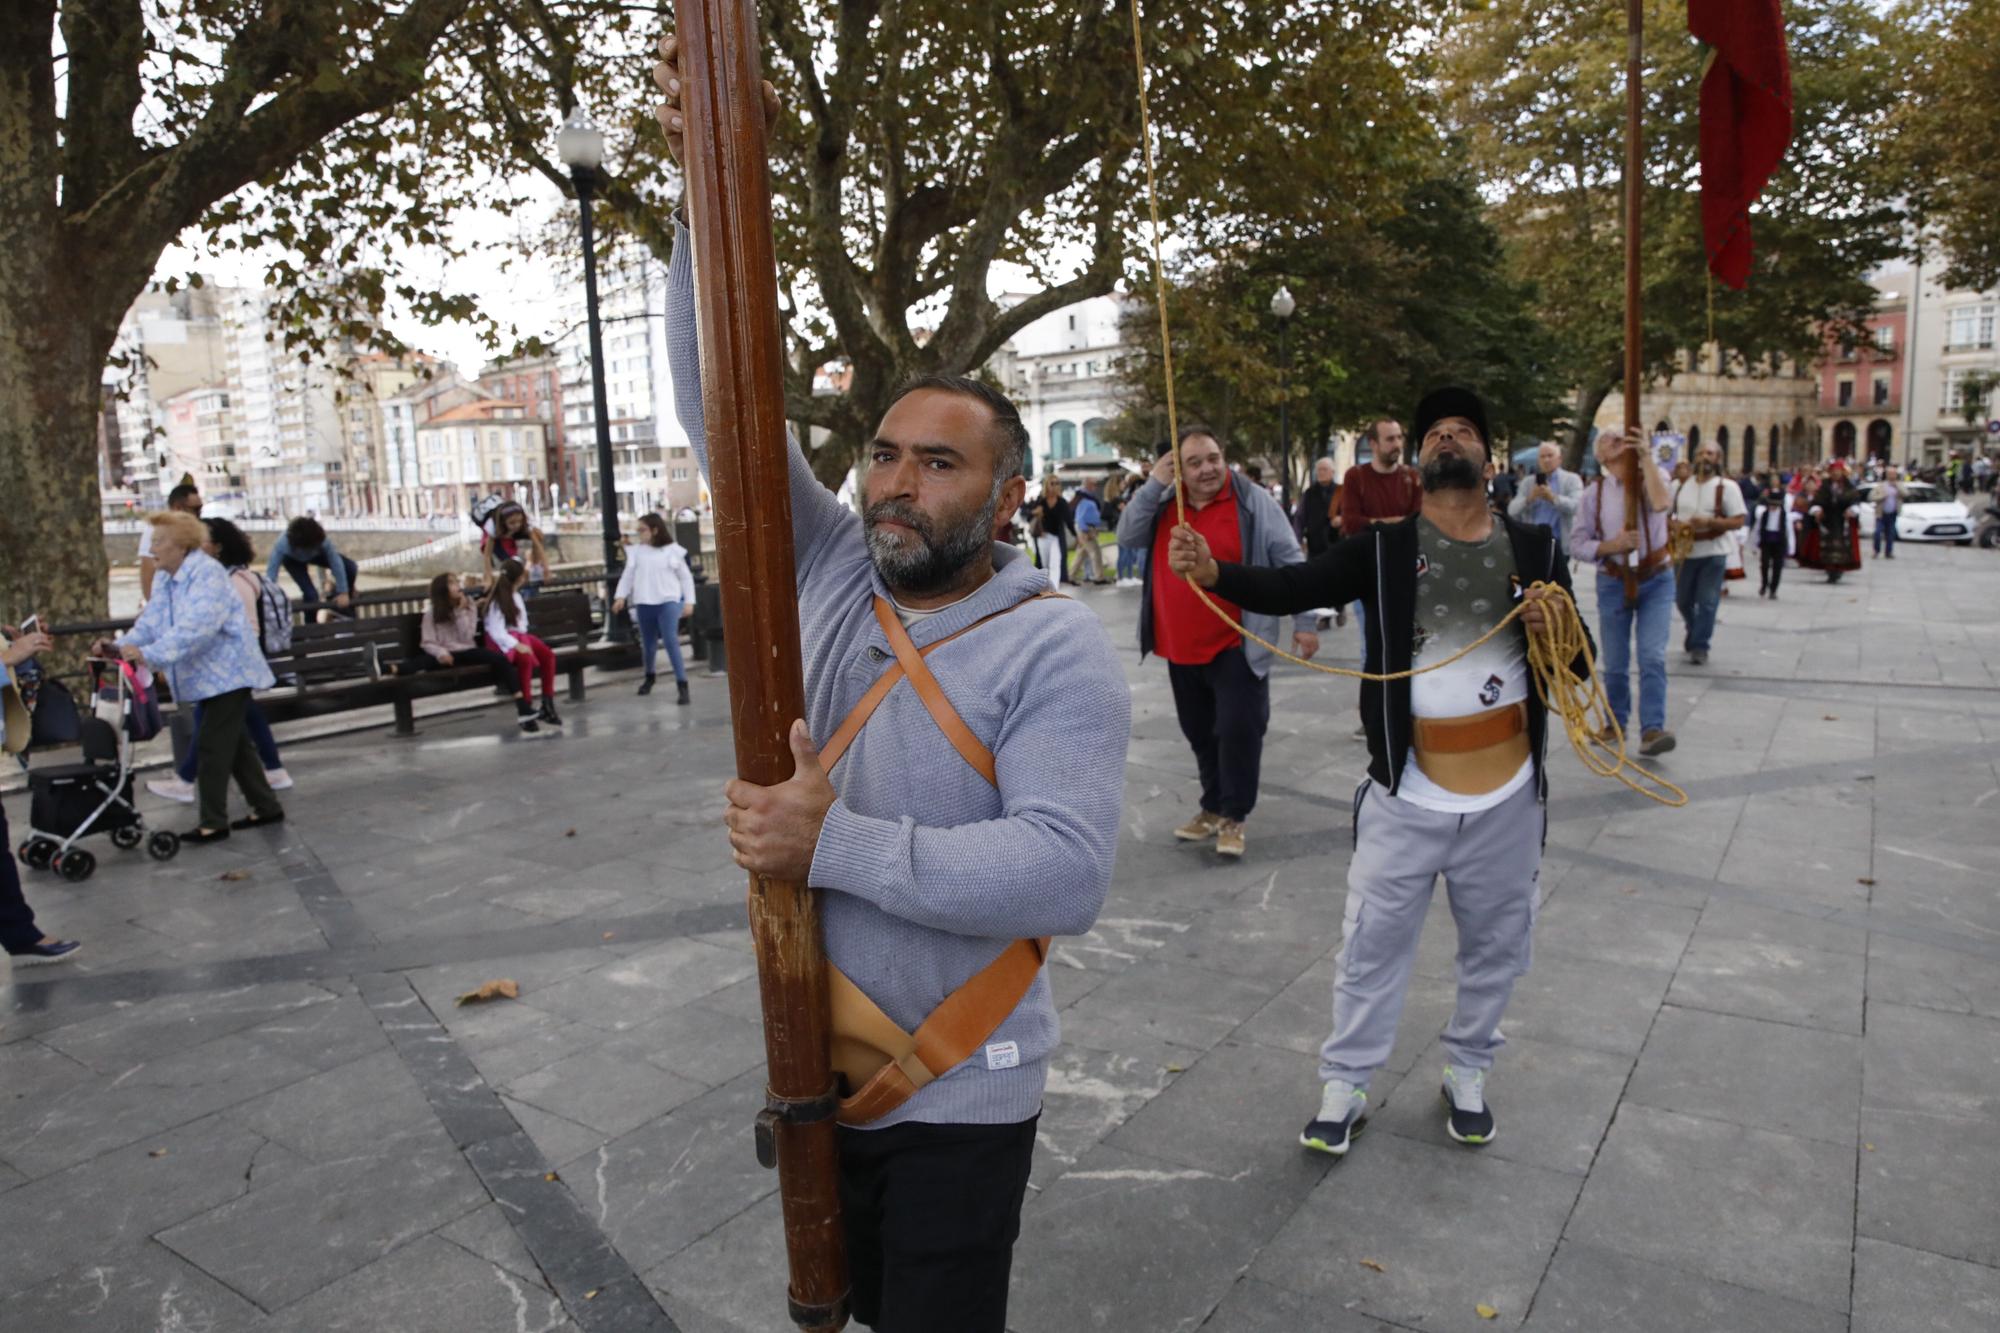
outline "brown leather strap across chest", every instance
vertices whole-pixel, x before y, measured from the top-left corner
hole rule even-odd
[[[905,1031],[836,967],[828,967],[833,1033],[831,1060],[842,1085],[838,1119],[848,1125],[865,1125],[896,1109],[927,1084],[964,1061],[993,1034],[1018,1005],[1042,969],[1050,939],[1019,939],[940,1003],[913,1033]],[[822,764],[830,772],[897,684],[907,679],[937,727],[962,758],[990,784],[998,788],[996,759],[953,708],[924,659],[936,649],[1032,601],[1061,595],[1046,590],[917,649],[888,600],[877,595],[873,610],[896,659],[864,694],[821,749]]]

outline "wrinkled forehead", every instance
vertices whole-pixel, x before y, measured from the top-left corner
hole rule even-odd
[[[1182,460],[1191,465],[1203,465],[1217,460],[1221,457],[1222,451],[1218,441],[1206,434],[1196,434],[1188,437],[1181,445]]]
[[[1424,441],[1428,443],[1448,430],[1457,435],[1468,435],[1474,438],[1480,438],[1479,430],[1471,420],[1462,416],[1446,416],[1439,419],[1431,424],[1426,431]]]

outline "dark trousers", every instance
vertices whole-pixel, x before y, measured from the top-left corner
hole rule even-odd
[[[8,833],[4,810],[0,808],[0,948],[10,953],[24,951],[41,941],[43,934],[23,894],[15,856]]]
[[[484,646],[452,651],[453,666],[481,665],[487,667],[496,689],[507,694],[519,696],[518,683],[514,668],[505,655]],[[431,670],[447,669],[432,655],[421,650],[401,664],[399,669],[402,674],[416,674]]]
[[[1268,681],[1252,672],[1241,645],[1228,649],[1206,664],[1191,666],[1169,663],[1169,675],[1181,729],[1194,751],[1200,777],[1202,810],[1236,821],[1247,820],[1257,800],[1263,741],[1269,718]]]
[[[1873,550],[1876,555],[1892,558],[1896,537],[1896,515],[1891,513],[1877,515],[1873,539]]]
[[[325,551],[321,551],[309,560],[288,556],[282,562],[283,569],[290,574],[301,591],[300,601],[310,603],[322,601],[320,592],[309,571],[314,567],[330,570],[332,567]],[[357,590],[358,566],[356,560],[342,554],[340,558],[345,568],[348,589],[351,595]]]
[[[881,1130],[840,1129],[839,1193],[849,1261],[854,1319],[879,1333],[1004,1333],[1012,1254],[1035,1145],[1037,1118],[1009,1125],[944,1125],[908,1123]]]
[[[282,812],[244,721],[253,696],[247,687],[203,700],[203,719],[197,739],[197,793],[200,828],[223,829],[228,825],[228,784],[233,777],[256,816],[271,816]]]
[[[1775,593],[1778,589],[1786,558],[1786,547],[1782,534],[1775,544],[1766,543],[1760,545],[1760,592]]]
[[[253,700],[245,712],[245,727],[258,752],[261,763],[266,770],[282,768],[282,760],[269,724],[261,709]],[[197,766],[200,752],[198,741],[189,745],[186,753],[176,766],[175,772],[180,781],[192,783],[197,779]],[[203,715],[203,706],[197,702],[193,709],[193,726],[198,737]]]

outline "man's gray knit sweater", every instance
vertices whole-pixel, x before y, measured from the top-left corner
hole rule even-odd
[[[893,689],[830,776],[838,794],[819,837],[809,882],[823,891],[824,934],[829,957],[898,1024],[909,1031],[1016,938],[1081,934],[1091,929],[1109,886],[1119,828],[1130,717],[1130,693],[1099,620],[1074,600],[1044,598],[941,647],[925,659],[957,713],[996,757],[997,791],[957,754],[906,683]],[[822,744],[894,657],[873,612],[873,597],[887,594],[868,554],[860,518],[821,486],[793,441],[790,474],[808,727]],[[908,1122],[1003,1124],[1037,1114],[1059,1025],[1046,969],[984,1047],[869,1128]],[[669,355],[679,419],[707,471],[690,240],[678,223],[666,294]],[[995,544],[996,575],[969,597],[915,624],[909,632],[918,649],[1036,594],[1047,580],[1013,548]]]

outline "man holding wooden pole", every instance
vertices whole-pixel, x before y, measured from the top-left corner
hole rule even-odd
[[[1023,499],[1027,434],[1012,403],[971,378],[931,376],[913,380],[885,414],[863,460],[861,516],[820,485],[795,440],[780,497],[741,496],[745,513],[724,513],[718,486],[718,523],[760,524],[788,507],[803,663],[804,717],[790,728],[794,773],[786,781],[729,783],[725,819],[737,862],[765,882],[813,885],[832,979],[832,1062],[839,1075],[839,1207],[851,1271],[853,1317],[883,1333],[1003,1333],[1011,1258],[1058,1021],[1043,964],[1049,937],[1090,930],[1112,878],[1130,719],[1129,690],[1100,624],[1081,604],[1048,594],[1045,576],[991,536]],[[697,142],[714,90],[702,86],[708,53],[686,27],[661,42],[661,122],[675,156],[688,163],[699,256],[681,224],[668,279],[667,317],[677,413],[706,470],[712,466],[709,416],[735,412],[737,404],[704,400],[719,284],[709,247],[769,220],[712,216],[724,180]],[[772,655],[765,643],[732,643],[738,673]],[[724,602],[738,596],[724,549]],[[771,1011],[767,984],[766,1032],[790,1019]],[[696,264],[703,302],[697,330]]]

